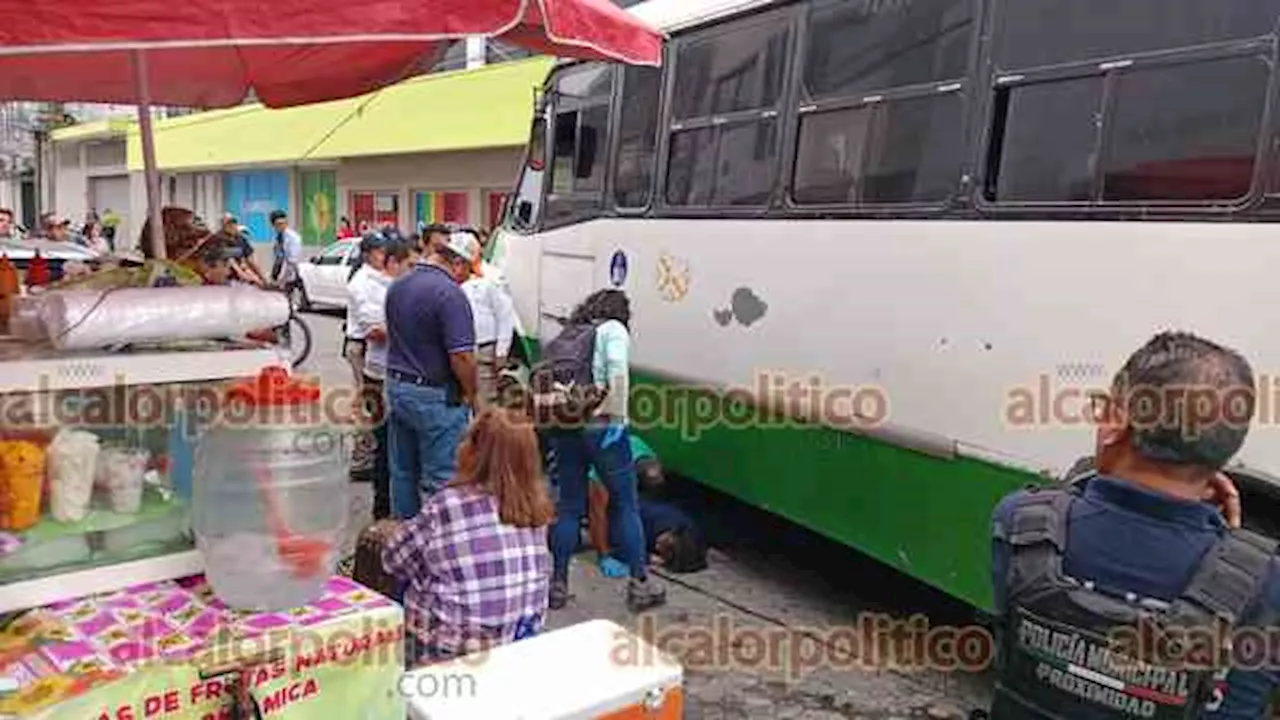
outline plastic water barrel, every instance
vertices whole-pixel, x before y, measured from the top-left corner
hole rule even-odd
[[[208,428],[197,444],[193,476],[193,527],[211,587],[222,602],[236,610],[277,611],[302,605],[319,598],[336,565],[349,507],[349,448],[344,431],[323,415],[318,385],[300,382],[282,368],[268,368],[257,379],[234,386],[228,391],[218,422]]]

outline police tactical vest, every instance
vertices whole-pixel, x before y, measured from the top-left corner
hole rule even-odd
[[[1069,577],[1064,571],[1068,516],[1077,492],[1055,489],[1030,492],[1015,510],[1004,540],[1010,546],[1006,609],[1000,628],[1001,662],[991,720],[1048,719],[1077,720],[1139,718],[1162,720],[1193,720],[1220,702],[1231,655],[1230,636],[1241,616],[1263,593],[1277,543],[1241,529],[1227,533],[1207,551],[1181,595],[1171,602],[1140,598]]]

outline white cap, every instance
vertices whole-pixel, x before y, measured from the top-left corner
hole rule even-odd
[[[478,241],[472,232],[456,231],[449,235],[443,247],[452,253],[469,261],[473,261],[478,256],[480,249]]]

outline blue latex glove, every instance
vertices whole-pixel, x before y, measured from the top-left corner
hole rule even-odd
[[[629,572],[628,568],[625,564],[609,555],[601,555],[598,562],[600,570],[603,576],[610,578],[622,578],[627,576]]]
[[[611,424],[606,431],[600,445],[600,449],[605,449],[615,444],[621,440],[624,433],[624,429],[622,425],[615,425]]]

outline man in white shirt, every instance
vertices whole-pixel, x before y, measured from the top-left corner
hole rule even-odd
[[[360,383],[365,365],[366,339],[365,334],[360,329],[355,319],[357,300],[355,293],[366,287],[369,276],[381,274],[384,269],[386,240],[381,234],[371,233],[363,237],[360,244],[361,264],[350,277],[347,284],[348,298],[344,328],[343,356],[351,365],[356,384]]]
[[[347,284],[348,299],[344,326],[343,355],[351,366],[356,387],[362,389],[366,383],[367,326],[362,326],[357,316],[360,308],[370,302],[368,295],[377,293],[377,287],[385,268],[385,239],[379,234],[371,233],[364,236],[360,244],[362,263]],[[357,479],[365,479],[374,471],[373,436],[367,433],[359,433],[356,437],[352,455],[351,475]]]
[[[498,375],[507,364],[516,324],[515,310],[504,279],[498,269],[477,257],[472,277],[461,285],[472,308],[477,346],[477,395],[482,403],[491,404],[497,402]]]
[[[385,305],[387,291],[393,281],[413,267],[413,257],[411,245],[405,240],[390,240],[378,245],[377,270],[368,262],[361,267],[348,286],[350,297],[351,328],[365,338],[366,348],[363,358],[361,389],[364,400],[364,416],[374,429],[367,448],[371,457],[374,492],[374,521],[390,518],[391,512],[386,417],[383,387],[386,375],[388,345],[386,331]]]

